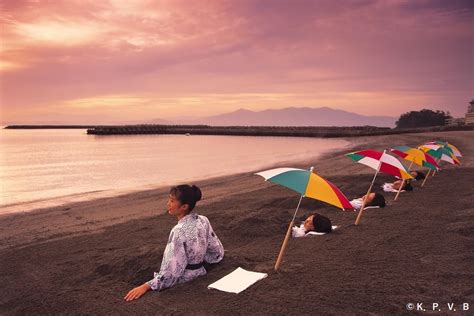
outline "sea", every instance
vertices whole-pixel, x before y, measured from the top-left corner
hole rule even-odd
[[[239,173],[263,171],[266,166],[277,165],[290,167],[295,163],[318,157],[327,152],[344,148],[350,144],[347,140],[338,138],[271,137],[249,136],[152,135],[88,135],[85,129],[5,129],[1,127],[0,132],[0,214],[5,213],[23,212],[41,208],[149,189]]]

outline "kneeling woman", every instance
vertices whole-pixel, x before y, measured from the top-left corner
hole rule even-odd
[[[197,186],[181,185],[171,188],[167,205],[169,215],[177,216],[178,222],[171,231],[164,253],[159,273],[154,272],[154,278],[140,286],[133,289],[123,298],[128,301],[139,298],[149,290],[162,290],[173,286],[178,283],[184,283],[206,274],[204,263],[216,263],[221,261],[224,256],[224,250],[222,244],[213,230],[208,218],[191,212],[195,206],[196,202],[201,199],[201,191]]]

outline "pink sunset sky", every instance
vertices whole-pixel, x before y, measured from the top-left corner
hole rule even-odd
[[[474,97],[474,1],[436,0],[379,1],[239,0],[230,1],[220,0],[152,1],[132,0],[89,1],[85,0],[49,1],[1,1],[0,120],[3,124],[53,123],[76,124],[93,124],[215,115],[243,108],[251,110],[275,109],[293,106],[318,107],[326,106],[367,115],[399,116],[403,112],[425,108],[450,111],[455,117],[463,116],[470,100]]]

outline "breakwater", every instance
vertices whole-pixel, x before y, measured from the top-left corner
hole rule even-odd
[[[248,136],[275,136],[310,137],[348,137],[367,136],[384,135],[408,133],[434,132],[468,130],[474,130],[474,125],[465,125],[457,126],[453,125],[403,129],[368,126],[338,127],[306,126],[307,127],[293,126],[219,126],[197,125],[170,125],[148,124],[139,124],[137,125],[10,125],[5,127],[5,129],[87,129],[87,134],[94,135],[128,135],[151,134],[178,134],[211,135]]]
[[[274,126],[218,126],[196,125],[165,125],[146,124],[142,125],[101,126],[94,127],[87,130],[87,134],[98,135],[123,135],[146,134],[180,134],[203,135],[227,135],[250,136],[282,136],[305,137],[347,137],[368,136],[409,133],[445,131],[464,130],[474,130],[474,126],[443,126],[422,128],[402,129],[396,129],[367,126],[343,127],[296,127]]]
[[[289,136],[312,137],[336,137],[345,136],[349,134],[366,135],[378,134],[384,131],[390,130],[390,128],[364,127],[293,127],[271,126],[218,126],[196,125],[127,125],[123,126],[97,126],[87,130],[87,134],[102,135],[119,135],[142,134],[180,134],[203,135],[224,135],[247,136]]]
[[[84,129],[93,128],[97,125],[10,125],[5,127],[5,129]]]

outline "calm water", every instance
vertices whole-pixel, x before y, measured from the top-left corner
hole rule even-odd
[[[0,213],[23,210],[32,201],[49,200],[60,197],[62,202],[72,201],[79,196],[95,196],[89,193],[96,191],[110,193],[125,192],[165,185],[189,182],[193,180],[236,173],[258,170],[274,163],[300,161],[310,157],[316,157],[325,152],[347,146],[348,141],[340,139],[330,139],[279,137],[152,135],[99,136],[85,134],[87,130],[12,130],[0,129]]]

